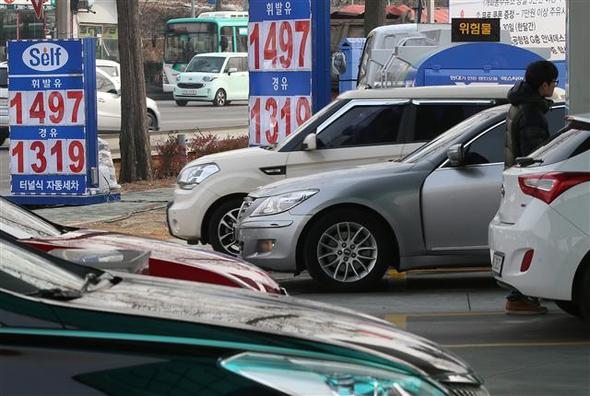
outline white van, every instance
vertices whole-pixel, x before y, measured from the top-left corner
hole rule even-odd
[[[236,255],[239,248],[235,245],[233,229],[243,198],[257,187],[282,179],[377,162],[399,159],[468,117],[486,108],[507,102],[506,97],[510,85],[468,85],[464,86],[440,86],[348,91],[315,115],[278,145],[270,148],[254,147],[204,156],[187,164],[179,174],[173,202],[169,205],[167,219],[171,234],[192,243],[199,241],[211,244],[216,250]]]
[[[217,53],[205,53],[196,55],[187,66],[185,70],[177,76],[177,81],[173,93],[177,106],[184,106],[190,101],[206,101],[211,102],[216,106],[224,106],[234,100],[248,100],[249,86],[247,53],[219,52]]]

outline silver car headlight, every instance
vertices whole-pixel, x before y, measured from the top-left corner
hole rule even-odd
[[[181,171],[177,179],[177,183],[181,189],[192,189],[198,184],[202,182],[207,178],[216,173],[221,169],[214,163],[209,163],[207,164],[195,165],[186,167]]]
[[[320,191],[316,189],[309,189],[311,190],[306,190],[291,192],[269,197],[264,200],[253,212],[250,217],[273,215],[287,211],[301,203]]]
[[[292,396],[335,396],[339,395],[356,396],[444,396],[445,392],[433,383],[405,371],[372,367],[355,363],[346,363],[342,362],[246,352],[221,361],[221,366],[227,370],[258,383]]]

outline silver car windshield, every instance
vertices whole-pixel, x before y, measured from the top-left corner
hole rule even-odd
[[[16,238],[23,239],[53,237],[63,234],[60,230],[51,224],[11,203],[4,199],[0,199],[0,225],[2,230]]]
[[[474,115],[459,123],[418,149],[411,153],[400,161],[406,163],[415,163],[446,147],[466,132],[471,130],[479,125],[487,123],[490,119],[494,118],[502,111],[497,108],[490,108]]]
[[[84,278],[72,272],[66,270],[46,259],[16,245],[8,242],[4,240],[0,240],[0,271],[13,277],[37,289],[62,289],[79,290],[84,283]],[[7,285],[0,283],[0,288],[5,289],[12,289]]]

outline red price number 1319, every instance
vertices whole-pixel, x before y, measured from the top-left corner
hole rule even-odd
[[[80,174],[85,172],[85,147],[82,140],[22,140],[11,143],[11,165],[12,173],[21,174]]]

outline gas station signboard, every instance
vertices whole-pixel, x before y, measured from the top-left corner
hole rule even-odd
[[[311,5],[310,0],[250,0],[248,40],[248,52],[250,94],[249,103],[249,127],[250,145],[273,145],[283,139],[311,117],[312,109],[312,58]]]
[[[90,170],[96,170],[96,144],[95,69],[87,67],[83,58],[83,40],[25,40],[8,42],[9,80],[10,169],[12,195],[43,196],[80,196],[88,193],[88,188],[92,186]]]

